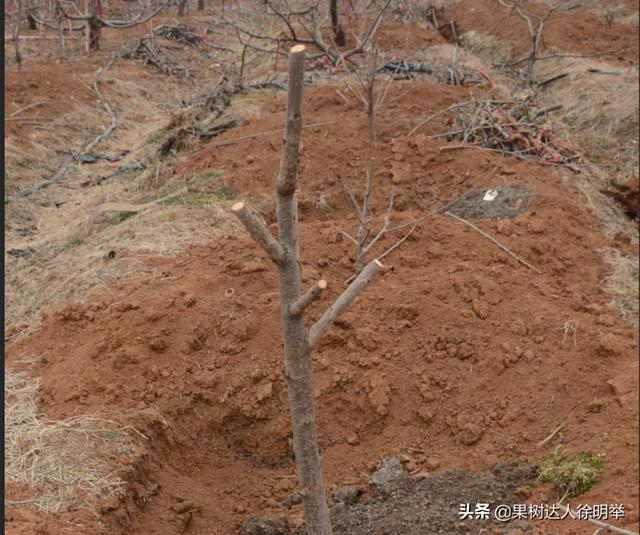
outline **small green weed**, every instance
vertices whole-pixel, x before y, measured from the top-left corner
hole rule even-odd
[[[81,245],[84,241],[83,237],[80,231],[77,231],[73,233],[69,239],[68,243],[68,247],[71,248],[77,247],[77,246]]]
[[[600,454],[589,455],[582,452],[571,455],[561,459],[558,447],[551,457],[540,463],[538,467],[538,483],[544,482],[551,483],[554,489],[562,496],[569,498],[575,498],[590,489],[597,481],[604,467],[604,455]]]

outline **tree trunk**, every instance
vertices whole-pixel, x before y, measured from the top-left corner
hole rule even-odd
[[[337,4],[337,0],[330,0],[330,14],[331,20],[332,30],[334,34],[335,40],[337,46],[346,46],[346,38],[343,30],[339,22]]]
[[[292,48],[289,66],[289,85],[284,146],[280,170],[276,181],[279,240],[285,250],[283,261],[278,265],[285,358],[285,372],[287,380],[293,435],[294,450],[302,496],[306,529],[308,535],[331,535],[331,528],[318,448],[313,394],[310,349],[308,344],[302,315],[293,315],[290,308],[300,298],[301,284],[300,266],[298,260],[298,206],[295,197],[297,178],[301,122],[301,106],[303,89],[305,46],[298,45]]]
[[[369,57],[368,73],[369,79],[367,87],[367,106],[368,130],[370,141],[374,142],[376,140],[375,121],[375,116],[376,108],[375,110],[374,88],[377,64],[378,50],[376,47],[371,53]]]
[[[13,30],[13,34],[12,36],[14,44],[15,56],[16,62],[19,70],[21,70],[22,62],[22,58],[20,50],[19,37],[21,25],[22,20],[24,11],[22,1],[18,1],[17,6],[16,21]]]
[[[235,204],[231,209],[251,235],[264,249],[273,262],[279,267],[280,305],[285,354],[285,366],[293,434],[293,445],[304,512],[305,528],[307,535],[331,535],[331,526],[323,479],[317,438],[310,352],[334,321],[362,291],[383,265],[376,259],[368,264],[336,301],[306,333],[303,312],[328,285],[323,279],[301,296],[301,278],[298,247],[298,207],[296,197],[300,136],[302,125],[301,110],[304,76],[305,46],[297,45],[291,49],[289,60],[289,82],[283,154],[276,182],[276,205],[279,239],[275,239],[260,217],[241,202]]]
[[[204,0],[198,0],[197,5],[197,10],[199,11],[203,11],[205,6],[205,4]]]
[[[30,29],[36,31],[38,28],[36,17],[36,10],[35,6],[31,5],[28,10],[27,15],[27,20],[29,24]]]
[[[182,16],[185,14],[187,5],[188,4],[188,0],[180,0],[178,8],[177,16]]]
[[[538,46],[539,40],[541,33],[541,27],[535,30],[531,36],[532,46],[529,56],[526,69],[526,84],[530,87],[533,83],[533,71],[535,63],[537,60]]]
[[[99,4],[99,0],[90,0],[89,5],[89,14],[91,18],[87,20],[87,39],[88,51],[99,50],[100,44],[100,34],[101,24],[99,20],[99,13],[100,9]]]

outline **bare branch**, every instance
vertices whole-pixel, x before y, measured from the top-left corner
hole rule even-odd
[[[381,21],[383,15],[389,6],[392,0],[388,0],[379,12],[371,25],[368,30],[359,46],[349,51],[344,54],[344,58],[347,58],[355,54],[360,53],[375,34]]]
[[[105,26],[113,28],[129,28],[134,26],[139,25],[149,20],[154,17],[168,5],[168,3],[161,4],[146,16],[140,15],[139,18],[130,21],[108,20],[99,18],[100,23]]]
[[[83,148],[83,152],[87,152],[110,135],[113,130],[117,127],[117,118],[108,101],[101,92],[99,88],[100,76],[102,73],[110,68],[117,57],[113,57],[104,67],[101,67],[96,71],[94,84],[92,90],[98,97],[111,120],[110,124],[103,133],[96,137],[93,141],[89,143]]]
[[[260,218],[248,207],[242,201],[233,205],[232,211],[243,224],[253,239],[260,244],[274,263],[279,264],[283,261],[285,254],[284,249],[280,243],[275,239]]]
[[[297,184],[298,155],[302,122],[301,117],[301,106],[304,81],[305,45],[296,45],[290,50],[288,99],[287,103],[284,148],[283,156],[276,183],[276,189],[278,193],[284,195],[294,193]]]
[[[373,259],[363,270],[349,286],[331,306],[326,311],[323,315],[309,330],[307,338],[309,347],[313,348],[317,344],[324,333],[331,327],[333,323],[362,292],[373,278],[383,266],[377,259]]]
[[[296,301],[291,304],[289,311],[292,316],[301,316],[304,312],[306,308],[316,300],[318,299],[321,294],[327,287],[327,283],[325,280],[321,279]]]

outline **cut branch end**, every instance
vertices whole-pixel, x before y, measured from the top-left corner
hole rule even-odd
[[[276,264],[280,264],[284,260],[285,252],[283,247],[278,240],[276,240],[270,232],[261,218],[256,215],[253,211],[242,202],[238,202],[232,206],[232,211],[236,217],[240,220],[253,239],[261,245],[268,255]]]
[[[289,311],[291,315],[297,317],[301,316],[309,305],[319,298],[320,294],[327,288],[327,281],[321,279],[303,295],[291,304]]]

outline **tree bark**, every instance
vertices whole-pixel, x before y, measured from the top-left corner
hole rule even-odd
[[[203,11],[204,9],[205,4],[204,0],[198,0],[197,5],[197,10],[199,11]]]
[[[279,240],[285,251],[283,260],[279,265],[280,304],[285,354],[285,373],[287,381],[293,434],[293,444],[302,496],[306,530],[309,535],[331,535],[331,528],[318,447],[313,394],[310,349],[308,344],[302,315],[292,314],[292,308],[301,296],[301,276],[298,258],[298,207],[295,195],[297,180],[301,123],[301,106],[303,90],[305,46],[299,45],[292,47],[289,64],[289,86],[283,154],[280,170],[276,181]]]
[[[99,50],[100,42],[100,34],[101,24],[99,18],[99,0],[90,0],[90,11],[89,13],[90,17],[87,22],[88,26],[88,50]]]
[[[330,0],[330,14],[331,20],[332,30],[334,34],[335,41],[337,46],[346,46],[346,38],[343,30],[339,22],[338,10],[337,5],[337,0]]]
[[[371,53],[369,59],[368,72],[369,79],[367,89],[367,107],[368,129],[369,137],[372,142],[376,140],[375,119],[375,112],[376,112],[374,96],[374,88],[376,72],[378,52],[376,47]]]
[[[22,20],[24,12],[23,1],[18,0],[17,5],[16,21],[14,25],[12,39],[13,37],[15,56],[16,62],[19,70],[21,70],[22,62],[22,56],[20,50],[19,37],[21,25]]]

